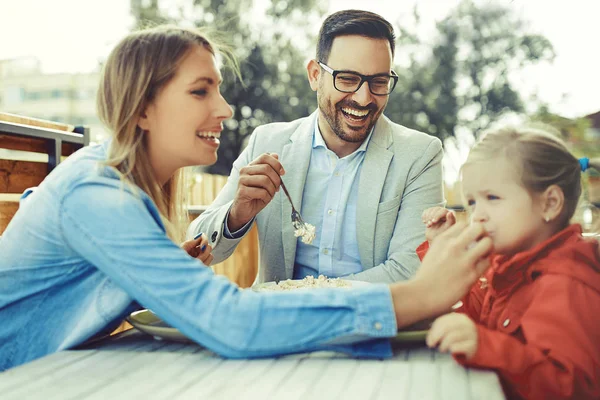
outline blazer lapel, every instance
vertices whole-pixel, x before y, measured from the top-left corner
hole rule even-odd
[[[283,147],[280,160],[284,167],[286,172],[282,178],[297,210],[301,212],[303,193],[308,169],[310,161],[316,117],[316,111],[300,125],[297,129],[290,137],[290,142]],[[280,189],[281,202],[282,238],[283,248],[285,263],[285,271],[286,279],[293,278],[293,273],[297,239],[294,235],[294,229],[291,223],[291,216],[292,208],[282,189]]]
[[[357,212],[357,238],[361,264],[365,267],[371,267],[374,262],[374,247],[375,229],[378,207],[389,167],[394,153],[386,149],[393,143],[390,126],[386,117],[382,116],[377,123],[366,152],[361,171],[358,191]]]

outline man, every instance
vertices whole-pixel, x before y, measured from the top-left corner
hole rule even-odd
[[[443,204],[442,174],[441,170],[442,148],[438,139],[395,124],[382,114],[398,79],[392,68],[395,40],[392,26],[379,15],[365,11],[345,10],[333,14],[324,21],[320,31],[316,60],[311,60],[307,67],[309,83],[317,93],[318,110],[310,116],[288,123],[274,123],[257,128],[251,136],[248,145],[234,164],[228,182],[211,206],[191,224],[188,233],[191,237],[206,231],[210,237],[215,263],[229,256],[254,221],[258,225],[260,248],[259,282],[320,275],[375,282],[391,282],[409,279],[420,265],[414,249],[424,240],[424,226],[419,217],[426,208]],[[282,178],[294,204],[306,222],[316,226],[316,239],[310,244],[305,244],[293,235],[290,200],[279,190]]]

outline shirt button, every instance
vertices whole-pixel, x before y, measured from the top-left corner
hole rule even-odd
[[[379,331],[380,330],[382,329],[382,324],[379,322],[377,322],[374,324],[374,328]]]
[[[333,210],[329,209],[328,211],[328,215],[332,215],[333,214]]]
[[[323,252],[326,256],[329,252],[328,249],[324,249]]]
[[[340,175],[340,173],[339,172],[335,172],[334,176],[335,175],[337,177],[341,176]]]
[[[510,319],[507,318],[503,323],[503,327],[507,327],[510,323]]]

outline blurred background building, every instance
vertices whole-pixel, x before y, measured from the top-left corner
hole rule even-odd
[[[0,60],[0,110],[3,112],[22,115],[74,125],[85,125],[91,128],[94,140],[99,141],[106,137],[104,129],[97,116],[95,100],[99,78],[99,72],[76,73],[43,73],[39,60],[33,57],[23,57],[14,59]]]

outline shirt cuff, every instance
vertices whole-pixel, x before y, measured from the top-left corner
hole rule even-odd
[[[397,333],[397,327],[396,318],[390,290],[388,285],[384,284],[373,284],[366,287],[358,287],[352,290],[353,295],[352,297],[353,307],[356,315],[352,329],[347,336],[328,342],[328,344],[342,344],[348,341],[354,341],[358,338],[373,339],[394,337]]]
[[[224,221],[223,232],[224,237],[228,239],[239,239],[245,235],[251,226],[254,221],[254,217],[247,223],[242,227],[236,231],[232,233],[230,231],[228,228],[228,219],[230,210],[228,210]]]
[[[390,358],[393,354],[389,338],[394,337],[397,333],[396,317],[390,291],[389,286],[384,284],[374,284],[367,287],[352,289],[354,306],[356,314],[353,330],[349,335],[330,341],[325,345],[333,350],[351,354],[356,357],[381,358]],[[359,343],[347,343],[359,341]]]

